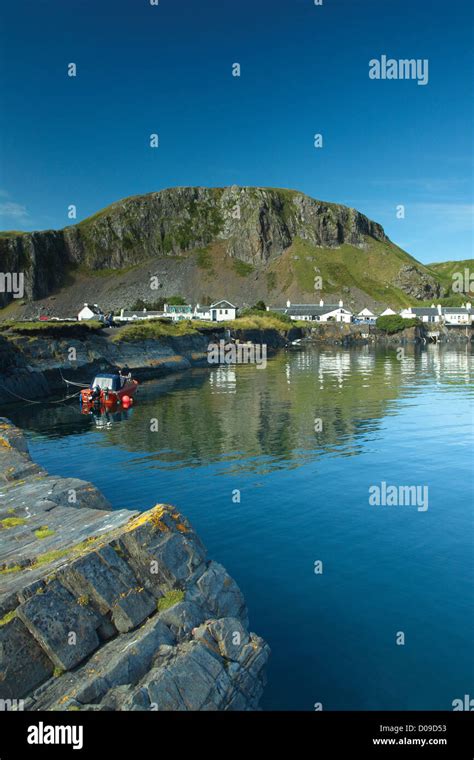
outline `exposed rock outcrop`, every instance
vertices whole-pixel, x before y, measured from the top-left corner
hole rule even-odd
[[[267,644],[254,633],[249,633],[246,605],[238,586],[221,565],[207,559],[205,548],[186,519],[171,506],[158,505],[144,514],[124,509],[113,511],[99,490],[82,480],[54,478],[31,461],[23,435],[6,420],[0,419],[0,697],[8,706],[30,710],[256,710],[264,685],[264,670],[270,652]]]
[[[440,285],[432,275],[422,271],[414,264],[407,264],[402,266],[398,274],[393,283],[397,287],[404,291],[408,295],[416,299],[421,300],[440,297],[442,289]]]
[[[371,264],[371,281],[392,280],[404,262],[412,270],[408,278],[400,271],[400,291],[410,293],[417,291],[417,280],[426,275],[418,289],[427,298],[436,297],[436,279],[428,276],[423,267],[389,241],[382,227],[353,208],[317,200],[299,192],[282,189],[232,186],[225,188],[179,187],[121,200],[79,223],[61,230],[5,235],[0,238],[0,257],[4,272],[24,272],[26,302],[45,298],[77,272],[120,274],[134,267],[145,267],[132,288],[129,277],[120,280],[120,288],[130,297],[142,298],[145,291],[147,300],[179,292],[200,301],[202,293],[211,293],[211,298],[229,297],[229,293],[212,293],[213,281],[205,278],[206,271],[217,273],[229,260],[241,266],[225,272],[227,278],[237,281],[230,289],[234,295],[239,290],[245,303],[248,287],[245,278],[250,272],[257,277],[261,273],[260,283],[251,291],[267,297],[289,290],[289,273],[271,267],[296,241],[309,247],[317,267],[319,248],[330,252],[344,246],[351,246],[349,258],[359,257],[369,242],[386,245],[378,257],[379,271]],[[342,272],[340,262],[333,272],[329,266],[325,290],[342,293],[347,284],[357,285],[351,272]],[[94,297],[107,299],[107,308],[116,308],[117,288],[105,286],[101,291],[94,288]],[[160,277],[163,292],[150,292],[149,275]],[[12,300],[12,293],[0,293],[0,308]],[[202,251],[203,260],[189,261],[188,253]],[[214,258],[210,255],[209,245],[216,249]],[[224,284],[219,280],[215,286],[220,291]],[[301,290],[301,282],[293,286]]]
[[[13,402],[20,397],[32,400],[49,396],[54,392],[64,395],[72,394],[78,389],[73,386],[67,387],[63,379],[88,383],[97,371],[107,371],[114,367],[128,365],[139,380],[179,371],[207,363],[207,348],[210,341],[222,336],[223,331],[216,330],[216,334],[199,333],[174,337],[164,337],[157,340],[113,342],[106,330],[95,334],[91,331],[87,337],[54,337],[50,335],[24,335],[9,332],[7,337],[0,336],[0,390],[4,402]]]

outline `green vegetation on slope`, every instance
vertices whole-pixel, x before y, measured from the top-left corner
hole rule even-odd
[[[254,267],[252,265],[238,259],[233,259],[232,265],[235,272],[241,277],[245,277],[249,275],[254,271]]]
[[[442,281],[443,285],[453,294],[448,297],[456,301],[444,305],[459,305],[469,294],[474,297],[474,259],[464,259],[466,260],[438,262],[427,265],[427,267],[432,274]]]
[[[327,294],[340,292],[342,288],[356,287],[377,301],[395,306],[405,306],[410,304],[413,300],[397,287],[389,284],[397,275],[402,264],[411,264],[415,261],[406,253],[392,244],[366,238],[367,249],[360,249],[345,243],[336,249],[320,248],[300,238],[296,238],[288,252],[289,262],[299,287],[304,292],[314,294]],[[321,290],[315,290],[315,280],[319,276],[323,282]]]

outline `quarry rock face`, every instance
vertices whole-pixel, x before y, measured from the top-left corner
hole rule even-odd
[[[440,286],[434,277],[424,273],[420,273],[419,269],[414,265],[404,265],[401,268],[393,284],[401,289],[410,296],[419,300],[434,298],[438,298],[442,295]]]
[[[3,417],[0,424],[0,697],[7,709],[43,710],[256,710],[264,687],[269,647],[259,636],[248,631],[248,612],[239,587],[220,564],[207,559],[205,548],[186,518],[170,505],[158,505],[144,513],[122,509],[111,511],[109,503],[95,487],[82,480],[54,478],[31,461],[23,434]],[[44,538],[35,538],[40,529]]]

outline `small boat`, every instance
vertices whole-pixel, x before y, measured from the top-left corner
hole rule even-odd
[[[82,390],[80,394],[81,403],[89,405],[104,405],[109,407],[121,404],[125,405],[132,403],[132,398],[136,392],[139,384],[137,380],[132,379],[130,375],[124,376],[117,374],[108,374],[104,373],[96,376],[89,387]]]

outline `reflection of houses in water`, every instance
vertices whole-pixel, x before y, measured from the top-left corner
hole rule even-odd
[[[312,367],[314,360],[314,356],[309,352],[304,351],[296,354],[296,362],[295,362],[297,370],[306,370]]]
[[[355,360],[356,366],[359,373],[364,376],[372,374],[374,370],[375,366],[375,356],[373,353],[369,353],[368,346],[364,346],[360,354],[356,355]]]
[[[345,378],[350,374],[351,368],[351,355],[347,352],[338,352],[332,355],[326,354],[321,355],[319,359],[318,375],[320,382],[322,388],[324,384],[323,381],[325,375],[335,378],[338,382],[339,386],[341,387]]]
[[[383,365],[383,371],[386,378],[391,379],[393,372],[393,366],[392,361],[391,359],[387,357],[384,362]]]
[[[416,373],[416,360],[414,355],[407,356],[406,354],[403,354],[399,360],[400,370],[401,375],[405,377],[412,375]]]
[[[436,345],[432,345],[428,346],[425,354],[426,360],[426,367],[434,372],[439,382],[449,382],[454,381],[458,383],[460,378],[466,385],[471,382],[472,371],[474,364],[474,356],[470,345],[466,344],[462,350],[458,347],[451,350],[442,346]]]
[[[227,393],[236,393],[236,372],[233,367],[219,366],[210,373],[209,383],[214,392]]]

